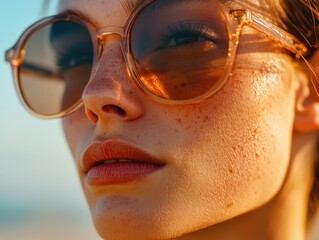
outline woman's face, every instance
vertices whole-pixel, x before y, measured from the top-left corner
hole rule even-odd
[[[294,93],[292,60],[282,51],[272,46],[272,42],[259,33],[247,27],[243,33],[233,73],[221,90],[209,98],[199,103],[184,105],[165,105],[154,101],[144,94],[134,82],[128,73],[120,47],[120,38],[116,36],[108,36],[102,56],[83,94],[84,107],[63,120],[64,131],[77,166],[81,182],[98,232],[106,239],[126,239],[134,237],[138,239],[154,239],[171,238],[211,226],[252,210],[266,203],[277,193],[283,181],[289,162],[291,136],[294,113]],[[81,12],[98,27],[107,26],[123,26],[129,16],[125,10],[123,1],[115,0],[65,0],[60,3],[61,11],[72,10]],[[83,161],[113,157],[113,148],[117,159],[144,158],[153,163],[148,165],[143,163],[140,167],[132,167],[130,162],[112,163],[112,167],[99,165],[97,170],[85,171]],[[162,163],[160,167],[154,161]]]

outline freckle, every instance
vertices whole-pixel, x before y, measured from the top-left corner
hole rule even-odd
[[[230,174],[234,174],[232,173],[234,172],[232,168],[229,168],[228,171]]]
[[[255,153],[256,159],[259,159],[260,157],[260,153],[258,152]]]
[[[210,121],[209,115],[208,117],[207,114],[204,118],[204,122]]]
[[[233,206],[234,205],[233,202],[230,202],[226,204],[226,207],[229,208]]]
[[[252,135],[254,139],[255,138],[256,140],[258,133],[258,129],[255,128],[253,131]]]
[[[181,118],[177,118],[176,121],[181,124],[182,123],[182,119]]]

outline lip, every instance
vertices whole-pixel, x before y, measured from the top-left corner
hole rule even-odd
[[[86,176],[86,182],[90,185],[104,185],[123,184],[141,179],[163,168],[165,163],[143,150],[125,142],[117,140],[96,140],[90,145],[84,153],[82,159],[82,167]],[[120,162],[115,162],[115,160],[120,160]]]

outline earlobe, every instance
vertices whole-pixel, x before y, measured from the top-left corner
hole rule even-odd
[[[308,74],[303,74],[299,73],[299,84],[296,96],[295,118],[294,125],[294,130],[301,132],[308,132],[315,131],[319,130],[319,94],[318,96],[319,86],[318,82],[319,80],[319,73],[317,69],[319,65],[319,52],[316,52],[310,60],[309,62],[311,66],[314,66],[313,70],[317,71],[316,77],[313,72],[309,70]]]

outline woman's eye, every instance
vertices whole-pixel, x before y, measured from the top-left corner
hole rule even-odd
[[[192,43],[201,42],[206,40],[205,38],[196,34],[190,33],[179,33],[181,34],[176,34],[176,36],[173,36],[171,40],[167,43],[167,46],[170,47],[181,45],[192,44]]]
[[[74,44],[76,45],[66,47],[66,49],[63,49],[58,55],[56,60],[56,64],[59,69],[63,71],[67,71],[68,70],[84,64],[92,64],[93,60],[93,53],[92,48],[91,46],[87,46],[84,44]]]
[[[181,22],[167,27],[167,30],[163,31],[161,38],[161,43],[159,48],[156,49],[162,50],[166,48],[182,47],[186,47],[192,45],[192,44],[203,43],[205,42],[214,45],[216,41],[217,37],[215,31],[211,26],[205,25],[201,23],[189,23]]]

